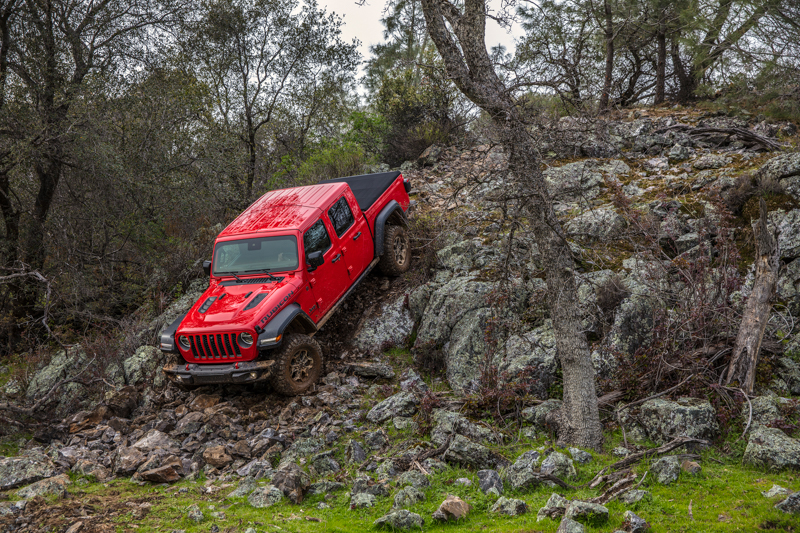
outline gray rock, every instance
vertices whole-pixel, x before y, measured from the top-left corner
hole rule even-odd
[[[272,484],[257,488],[251,492],[247,499],[248,503],[253,507],[260,508],[267,508],[280,502],[283,498],[283,492]]]
[[[651,469],[652,474],[656,477],[656,481],[661,484],[666,485],[670,484],[678,480],[681,471],[679,458],[676,456],[667,456],[660,458],[652,464]]]
[[[788,357],[780,357],[777,362],[774,369],[776,377],[784,381],[789,392],[794,395],[800,394],[800,364]]]
[[[778,181],[794,176],[800,175],[800,152],[792,152],[779,155],[767,161],[756,173],[756,177],[772,179]]]
[[[380,482],[373,482],[369,477],[359,477],[354,482],[354,484],[351,490],[351,495],[363,493],[371,494],[375,496],[389,496],[389,489],[386,483]]]
[[[358,509],[369,508],[374,506],[376,502],[376,497],[372,494],[362,492],[352,495],[350,502],[350,509]]]
[[[375,315],[365,320],[353,338],[353,344],[357,349],[374,354],[378,354],[390,347],[405,345],[414,326],[414,321],[409,310],[405,305],[405,294],[392,301],[383,303]]]
[[[412,506],[420,502],[425,500],[425,496],[422,491],[412,486],[406,486],[397,493],[394,498],[394,508],[399,509]]]
[[[565,228],[569,235],[580,237],[591,240],[605,240],[617,238],[625,228],[626,224],[625,219],[611,207],[599,207],[580,214],[566,223]]]
[[[331,481],[322,481],[315,483],[311,484],[308,490],[308,494],[313,495],[322,494],[326,494],[344,489],[346,487],[343,483]]]
[[[570,501],[564,497],[556,493],[552,493],[544,507],[540,508],[537,514],[537,522],[546,519],[546,518],[555,519],[564,515],[570,503]]]
[[[769,428],[761,426],[756,428],[751,431],[748,443],[744,454],[743,463],[766,468],[772,471],[778,471],[786,469],[800,469],[800,441],[789,437],[782,431],[776,428]]]
[[[392,425],[399,431],[407,431],[416,432],[419,427],[417,423],[410,417],[395,417],[392,421]]]
[[[516,516],[527,513],[527,505],[523,500],[517,499],[511,499],[501,496],[490,509],[490,512],[510,516]]]
[[[56,353],[51,359],[47,365],[37,370],[32,377],[26,390],[26,397],[31,400],[40,398],[50,392],[54,385],[62,379],[72,377],[85,366],[88,361],[82,347],[78,345],[69,348],[66,352],[62,350]],[[56,405],[51,408],[51,413],[59,417],[63,417],[70,413],[77,411],[87,400],[85,390],[79,383],[70,383],[63,386],[55,396]]]
[[[778,245],[780,252],[781,258],[785,260],[790,260],[800,257],[800,209],[795,209],[787,213],[777,210],[769,213],[768,218],[768,226],[771,231],[777,231],[778,235]]]
[[[780,510],[786,513],[796,514],[800,514],[800,492],[795,492],[789,496],[784,500],[773,507]]]
[[[795,316],[800,315],[800,257],[784,266],[781,270],[776,289],[777,294],[780,299],[785,301],[790,312]]]
[[[562,453],[558,452],[553,452],[545,458],[541,465],[540,471],[545,474],[550,474],[561,479],[571,479],[577,477],[577,472],[573,462],[569,457]]]
[[[431,295],[422,317],[414,347],[422,349],[428,346],[444,345],[450,338],[453,328],[471,311],[489,306],[489,295],[494,290],[495,284],[486,282],[473,281],[470,277],[458,277],[446,283],[434,291]]]
[[[619,500],[626,504],[631,505],[635,504],[645,499],[651,499],[651,494],[649,491],[637,489],[633,489],[626,492],[619,497]]]
[[[366,452],[362,446],[359,442],[354,440],[350,440],[347,445],[346,450],[346,455],[348,463],[353,464],[360,464],[366,461],[367,456]]]
[[[56,496],[60,498],[67,496],[67,486],[72,483],[66,473],[49,478],[40,480],[17,491],[16,494],[19,498],[26,499],[30,499],[39,496]]]
[[[7,490],[55,476],[57,471],[56,467],[48,457],[37,452],[29,451],[20,456],[0,458],[0,490]]]
[[[392,459],[386,459],[378,465],[375,471],[375,475],[380,479],[390,479],[395,477],[397,473],[394,467],[394,463]]]
[[[430,485],[430,482],[426,476],[417,470],[410,470],[403,473],[397,478],[396,482],[398,486],[410,485],[419,489]]]
[[[527,451],[520,455],[514,463],[506,469],[505,473],[506,479],[514,490],[528,489],[536,486],[542,483],[538,470],[538,463],[541,455],[536,451]]]
[[[547,429],[546,420],[548,414],[561,408],[563,404],[562,400],[552,399],[548,399],[536,406],[526,408],[521,411],[521,415],[523,419],[540,429]]]
[[[657,304],[653,296],[644,290],[636,290],[620,304],[616,311],[613,324],[606,341],[613,350],[627,354],[632,355],[641,347],[651,342],[653,323],[653,311]]]
[[[165,451],[174,454],[178,454],[180,450],[180,445],[174,440],[164,433],[155,429],[151,429],[140,439],[133,444],[132,447],[146,454],[156,450]]]
[[[626,510],[623,516],[623,528],[626,532],[633,533],[645,533],[651,530],[650,524],[645,520],[629,510]]]
[[[726,156],[717,154],[706,154],[697,159],[693,164],[694,168],[698,170],[713,169],[721,168],[731,163],[732,159]]]
[[[586,464],[590,463],[593,459],[591,454],[583,450],[577,448],[571,447],[568,450],[574,461],[578,462],[580,464]]]
[[[523,379],[530,382],[530,393],[539,398],[547,398],[548,389],[555,379],[558,366],[554,334],[551,323],[548,319],[544,325],[534,329],[521,336],[513,335],[506,341],[504,349],[505,353],[498,367],[501,378],[509,382],[513,382]]]
[[[366,433],[364,436],[367,447],[372,450],[380,450],[388,445],[388,439],[385,433],[379,429],[375,431]]]
[[[548,190],[555,201],[569,201],[581,198],[593,199],[600,194],[600,186],[604,184],[603,176],[595,166],[597,161],[586,160],[563,165],[559,167],[553,167],[546,169],[543,173]]]
[[[390,513],[376,520],[373,525],[377,527],[385,527],[387,526],[392,529],[409,530],[407,529],[417,528],[422,529],[425,520],[419,515],[404,509],[401,509]]]
[[[498,472],[494,470],[479,470],[477,473],[480,488],[483,493],[487,493],[491,489],[495,489],[499,495],[503,493],[503,483]]]
[[[691,398],[681,398],[675,401],[657,398],[645,402],[641,407],[640,419],[650,438],[657,442],[665,442],[679,436],[684,436],[709,440],[718,434],[719,430],[715,410],[707,400],[703,400]]]
[[[272,481],[273,485],[282,491],[283,494],[293,503],[297,504],[301,502],[310,485],[310,479],[308,474],[298,465],[294,463],[291,463],[280,466],[273,476]]]
[[[348,369],[358,376],[368,378],[378,378],[391,379],[395,377],[395,373],[391,366],[385,363],[352,363],[348,365]]]
[[[434,427],[431,432],[431,442],[439,446],[443,444],[451,434],[458,434],[466,437],[471,440],[485,442],[491,442],[495,441],[495,434],[491,429],[473,423],[459,413],[445,409],[434,409],[432,417]]]
[[[232,492],[228,494],[228,498],[239,498],[248,496],[254,489],[258,487],[258,483],[253,479],[249,479],[245,478],[240,481],[236,489],[235,488]]]
[[[367,415],[367,419],[371,422],[376,423],[381,423],[391,418],[401,416],[410,416],[416,413],[418,400],[414,394],[404,391],[396,394],[379,403],[372,408]]]
[[[778,407],[782,404],[790,402],[790,400],[774,396],[761,396],[755,398],[750,401],[752,408],[752,416],[751,427],[754,428],[758,426],[766,426],[778,419],[783,418]],[[742,417],[745,424],[750,416],[750,407],[745,403],[742,408]]]
[[[113,473],[119,476],[128,476],[133,474],[146,461],[147,457],[139,449],[132,447],[120,447],[115,454],[113,462]]]
[[[668,158],[664,157],[657,157],[646,160],[644,163],[645,168],[651,171],[656,172],[666,172],[669,168],[669,162]]]
[[[671,163],[677,163],[689,159],[692,155],[693,151],[688,147],[683,146],[679,144],[675,144],[670,150],[668,154],[668,158]]]
[[[413,369],[409,368],[404,371],[401,376],[401,389],[405,391],[422,394],[428,391],[429,389],[427,385],[421,377]]]
[[[785,497],[791,494],[791,491],[787,489],[776,484],[772,484],[774,485],[767,491],[762,491],[761,493],[764,497],[769,498],[773,498],[777,496]]]
[[[605,506],[601,505],[577,500],[573,500],[568,506],[564,517],[576,521],[586,525],[598,526],[606,522],[609,517],[609,511]]]
[[[311,467],[315,476],[323,476],[337,472],[341,469],[340,465],[333,457],[333,449],[319,454],[311,458]]]
[[[135,385],[146,381],[148,385],[159,389],[164,383],[164,377],[161,369],[166,362],[166,355],[154,346],[141,346],[136,350],[134,354],[123,361],[123,369],[127,385]]]
[[[448,448],[443,455],[443,459],[448,462],[471,467],[477,469],[490,469],[499,465],[503,465],[507,463],[505,459],[496,455],[490,450],[484,446],[473,442],[465,437],[459,435],[455,435]]]
[[[561,521],[557,530],[556,533],[585,533],[585,529],[584,525],[569,518],[564,517]]]
[[[484,358],[487,349],[485,341],[485,331],[490,321],[496,317],[496,310],[489,308],[481,308],[467,312],[451,330],[450,337],[444,348],[446,375],[449,385],[457,391],[468,391],[476,388],[480,375],[480,365]]]
[[[198,523],[204,521],[204,516],[198,504],[191,504],[187,509],[187,515],[188,519],[194,522]]]

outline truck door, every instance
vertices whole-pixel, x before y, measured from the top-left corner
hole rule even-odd
[[[345,194],[334,203],[327,212],[339,242],[343,259],[349,279],[354,282],[366,268],[373,256],[373,243],[364,217],[360,216],[360,211],[356,202],[355,197],[351,194]],[[354,216],[354,212],[359,214],[359,216]]]
[[[323,252],[324,263],[308,274],[309,283],[316,299],[316,305],[311,314],[311,318],[316,322],[323,317],[328,310],[334,305],[350,285],[349,277],[346,271],[339,243],[332,241],[324,222],[321,218],[303,234],[304,250],[306,257],[311,253],[317,251]]]

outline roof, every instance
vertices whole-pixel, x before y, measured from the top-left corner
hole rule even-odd
[[[346,183],[330,183],[276,190],[266,193],[252,204],[220,233],[218,237],[224,237],[264,231],[293,230],[303,230],[320,217],[322,209],[339,197],[347,188]]]

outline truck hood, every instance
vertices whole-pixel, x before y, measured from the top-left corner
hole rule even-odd
[[[198,301],[194,304],[179,327],[178,332],[191,334],[229,331],[253,330],[256,325],[264,326],[272,315],[271,311],[284,305],[298,286],[298,280],[292,276],[282,276],[282,281],[251,284],[245,278],[245,283],[234,284],[227,278],[221,282],[213,282]]]

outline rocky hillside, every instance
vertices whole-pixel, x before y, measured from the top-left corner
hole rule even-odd
[[[547,415],[560,407],[561,376],[544,295],[541,258],[523,217],[508,208],[510,178],[501,148],[487,144],[462,148],[434,146],[402,169],[411,180],[417,270],[404,279],[390,280],[373,275],[319,335],[327,360],[326,376],[309,396],[281,399],[266,389],[209,387],[186,393],[166,384],[160,373],[162,354],[154,347],[156,334],[203,292],[200,281],[127,341],[132,350],[110,359],[79,345],[56,353],[28,379],[5,371],[4,397],[17,405],[32,405],[65,378],[96,380],[91,388],[68,382],[43,404],[53,423],[23,420],[18,432],[7,428],[0,474],[0,523],[7,531],[304,531],[368,529],[373,527],[482,530],[601,531],[800,531],[800,403],[800,335],[795,324],[800,314],[800,156],[795,125],[663,109],[598,124],[563,119],[541,146],[548,162],[544,172],[575,257],[585,330],[592,343],[607,439],[603,453],[556,446]],[[763,346],[755,397],[720,386],[753,278],[752,221],[764,197],[782,262],[775,307]]]

